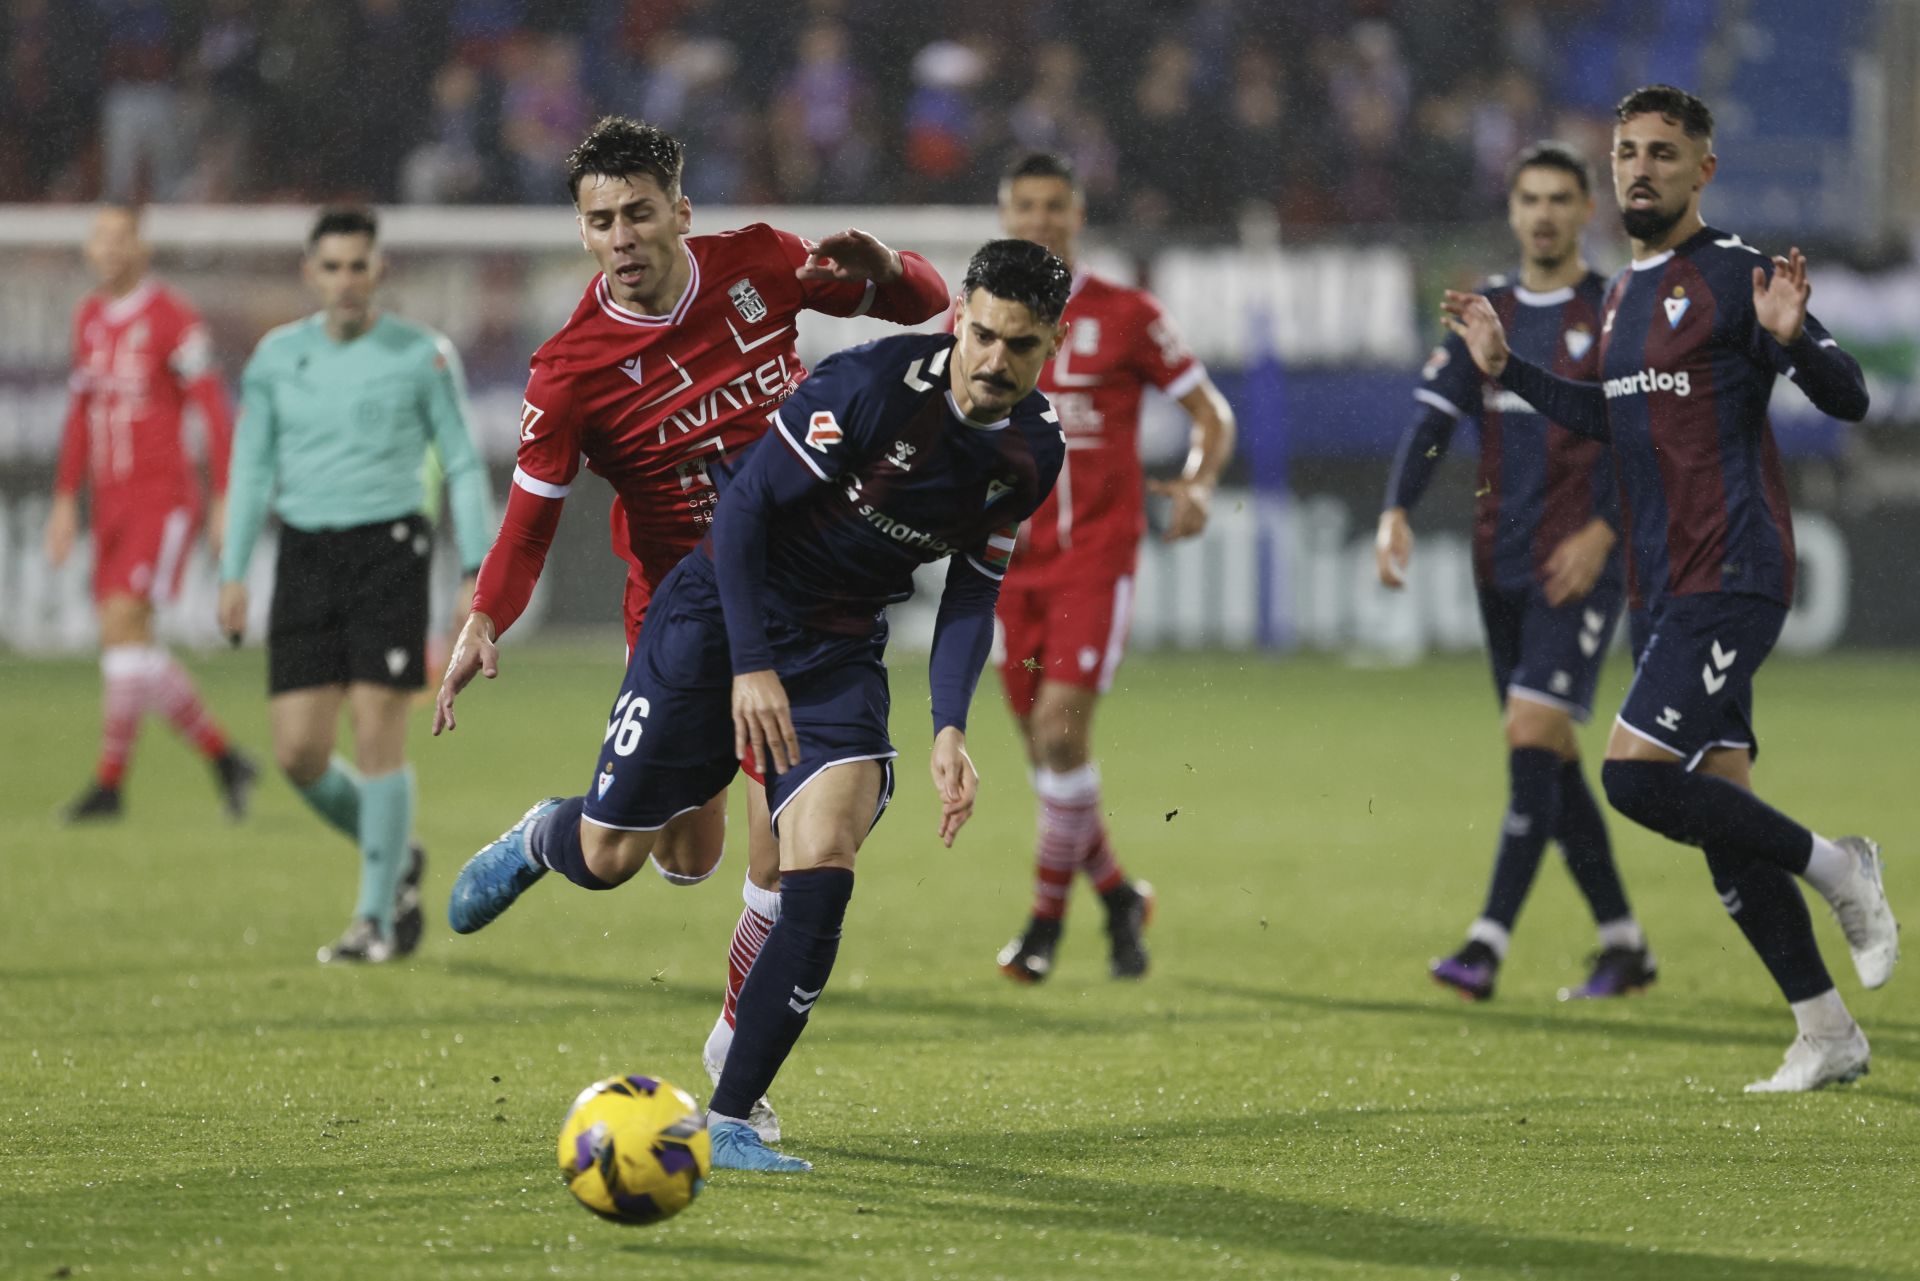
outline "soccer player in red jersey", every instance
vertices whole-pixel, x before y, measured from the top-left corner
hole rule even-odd
[[[233,421],[229,398],[212,362],[210,338],[189,301],[147,274],[148,256],[135,209],[109,204],[95,214],[84,252],[99,287],[83,300],[75,318],[70,400],[44,543],[56,568],[71,554],[79,528],[78,492],[88,484],[95,549],[93,587],[102,644],[103,702],[102,744],[94,780],[64,812],[68,821],[115,819],[123,812],[121,788],[143,714],[161,713],[212,764],[228,813],[242,818],[257,770],[246,756],[231,747],[188,674],[154,637],[154,612],[175,594],[202,515],[201,496],[181,435],[182,411],[190,400],[203,418],[212,494],[208,537],[218,539]]]
[[[937,316],[949,299],[945,283],[923,257],[890,249],[867,233],[849,229],[815,244],[764,224],[711,235],[690,236],[692,208],[680,189],[683,149],[662,130],[610,116],[597,124],[567,161],[582,246],[601,267],[567,324],[535,353],[522,414],[519,457],[501,531],[479,574],[472,611],[462,628],[436,708],[435,732],[453,728],[452,697],[477,674],[497,675],[496,639],[522,612],[538,577],[565,498],[583,461],[617,490],[612,520],[616,551],[628,562],[624,618],[631,647],[654,589],[708,530],[717,496],[707,468],[730,461],[767,431],[768,415],[807,375],[795,347],[797,318],[805,309],[842,317],[869,314],[911,325]],[[778,855],[761,788],[750,788],[749,869],[743,892],[746,904],[730,947],[728,996],[704,1055],[716,1080],[730,1044],[737,991],[778,915]],[[724,845],[725,793],[668,823],[651,854],[657,871],[675,885],[695,884],[713,873]],[[589,865],[618,835],[588,823],[582,832]]]
[[[1038,384],[1059,415],[1067,443],[1067,462],[1051,495],[1027,524],[997,605],[1006,643],[1001,678],[1028,750],[1040,806],[1035,897],[1030,922],[997,957],[1002,972],[1019,981],[1039,982],[1050,972],[1075,870],[1085,871],[1106,906],[1112,974],[1140,978],[1149,963],[1142,936],[1152,903],[1150,887],[1129,880],[1114,856],[1101,815],[1099,774],[1092,758],[1091,721],[1124,652],[1138,544],[1147,527],[1144,495],[1149,489],[1172,504],[1162,536],[1171,542],[1203,532],[1215,484],[1234,447],[1234,413],[1150,294],[1096,277],[1076,264],[1076,242],[1086,220],[1084,198],[1070,165],[1053,155],[1033,154],[1013,164],[1002,180],[998,203],[1007,234],[1041,244],[1075,269],[1066,315],[1067,335]],[[1192,444],[1179,480],[1144,482],[1137,442],[1141,398],[1149,386],[1172,396],[1192,419]]]

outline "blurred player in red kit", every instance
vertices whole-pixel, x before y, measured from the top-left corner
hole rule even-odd
[[[84,250],[98,287],[84,298],[75,317],[70,398],[45,540],[49,560],[57,567],[71,554],[79,528],[79,490],[88,487],[94,542],[93,592],[99,621],[103,680],[103,724],[100,754],[92,783],[63,813],[69,822],[116,819],[123,813],[122,787],[141,720],[147,712],[162,714],[210,763],[229,815],[242,818],[257,771],[250,759],[232,748],[187,673],[154,638],[154,611],[173,597],[204,514],[210,538],[218,539],[233,421],[230,400],[214,366],[208,334],[188,300],[147,274],[148,254],[136,209],[110,204],[96,212]],[[191,401],[204,422],[212,510],[202,513],[201,493],[182,440],[182,411]]]
[[[998,616],[1004,630],[1003,684],[1027,746],[1039,807],[1036,892],[1028,926],[997,957],[1002,972],[1021,982],[1041,982],[1051,970],[1074,874],[1084,870],[1105,903],[1112,975],[1138,979],[1149,963],[1142,935],[1153,905],[1150,886],[1130,881],[1114,856],[1101,815],[1100,779],[1092,754],[1092,720],[1099,698],[1109,689],[1127,639],[1138,545],[1147,528],[1145,494],[1150,490],[1171,504],[1161,537],[1171,542],[1203,532],[1215,483],[1232,453],[1236,431],[1233,412],[1150,294],[1094,276],[1077,263],[1077,240],[1086,218],[1083,193],[1069,164],[1053,155],[1034,154],[1015,162],[1002,179],[998,204],[1006,233],[1041,244],[1074,269],[1065,339],[1038,384],[1058,412],[1067,443],[1066,463],[1051,495],[1027,524],[999,599]],[[1141,399],[1150,386],[1175,399],[1192,420],[1192,444],[1179,479],[1147,483],[1143,477],[1137,441]]]

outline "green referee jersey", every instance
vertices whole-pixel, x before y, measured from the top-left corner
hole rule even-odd
[[[495,533],[488,479],[471,437],[464,376],[458,355],[448,339],[425,326],[382,312],[366,332],[345,343],[330,338],[320,313],[280,327],[261,339],[243,373],[241,410],[232,449],[221,581],[242,580],[269,507],[287,524],[305,531],[337,530],[422,513],[430,507],[424,476],[430,448],[445,474],[461,566],[475,572]]]

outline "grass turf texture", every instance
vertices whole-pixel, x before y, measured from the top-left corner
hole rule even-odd
[[[312,959],[351,907],[356,857],[273,778],[244,826],[221,823],[205,771],[158,724],[145,727],[120,826],[62,830],[48,814],[83,782],[95,743],[97,669],[81,661],[0,663],[5,905],[0,960],[0,1273],[9,1276],[522,1276],[875,1277],[1862,1278],[1920,1274],[1912,1173],[1920,1159],[1920,958],[1880,993],[1860,992],[1833,923],[1816,910],[1823,947],[1876,1052],[1869,1079],[1810,1097],[1751,1099],[1739,1087],[1775,1068],[1793,1024],[1715,899],[1700,858],[1615,822],[1625,880],[1661,958],[1662,980],[1647,997],[1571,1008],[1553,994],[1581,977],[1592,934],[1566,873],[1550,854],[1492,1004],[1468,1008],[1424,977],[1477,910],[1503,803],[1503,743],[1481,665],[1465,658],[1392,672],[1222,657],[1133,659],[1099,723],[1109,820],[1122,860],[1160,889],[1152,976],[1137,986],[1107,980],[1097,902],[1078,886],[1055,977],[1034,990],[1000,978],[991,957],[1027,914],[1032,812],[1009,723],[986,685],[972,742],[985,779],[979,812],[951,853],[935,841],[919,661],[896,671],[901,792],[866,852],[834,981],[773,1095],[809,1177],[719,1174],[689,1211],[659,1228],[600,1224],[570,1202],[553,1168],[554,1133],[575,1091],[614,1070],[658,1073],[706,1096],[697,1052],[715,1013],[743,865],[738,848],[706,887],[676,890],[650,875],[596,896],[550,878],[481,936],[457,939],[444,926],[445,895],[462,860],[542,794],[576,788],[588,773],[617,672],[595,651],[514,648],[499,682],[468,693],[458,734],[433,742],[416,716],[421,835],[431,851],[429,936],[412,962],[381,969],[320,968]],[[1759,683],[1763,793],[1832,834],[1863,829],[1886,844],[1895,907],[1920,914],[1920,824],[1900,750],[1916,700],[1912,659],[1777,660]],[[268,755],[257,653],[196,663],[214,705],[240,741]],[[1601,703],[1616,703],[1627,669],[1614,662]]]

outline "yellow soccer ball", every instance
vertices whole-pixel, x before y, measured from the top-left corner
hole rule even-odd
[[[711,1167],[711,1148],[704,1113],[686,1092],[663,1080],[637,1074],[607,1078],[587,1088],[574,1100],[561,1129],[558,1146],[559,1168],[569,1190],[585,1208],[610,1221],[641,1226],[661,1221],[685,1209],[703,1189]]]

